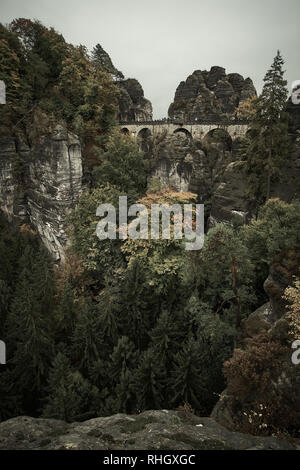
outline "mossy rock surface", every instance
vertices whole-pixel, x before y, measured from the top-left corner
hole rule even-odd
[[[20,416],[0,423],[0,450],[28,449],[45,450],[131,450],[135,449],[154,450],[232,450],[255,449],[295,449],[296,445],[289,442],[271,437],[257,437],[230,431],[216,422],[211,418],[201,418],[188,413],[166,410],[147,411],[138,415],[117,414],[109,417],[101,417],[82,422],[66,423],[62,421],[49,419],[42,419]]]

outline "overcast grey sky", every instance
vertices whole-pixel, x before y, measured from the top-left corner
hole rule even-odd
[[[290,86],[292,81],[300,78],[299,29],[300,19],[300,0],[90,0],[0,0],[0,21],[5,24],[19,17],[38,19],[47,26],[52,26],[63,35],[68,42],[86,45],[90,50],[98,41],[109,54],[116,67],[123,72],[126,77],[133,77],[139,80],[147,98],[151,100],[155,119],[167,116],[168,105],[172,102],[177,85],[196,69],[209,69],[213,65],[218,65],[226,68],[227,73],[236,72],[252,78],[259,92],[262,86],[262,80],[279,48],[285,60],[286,77]]]

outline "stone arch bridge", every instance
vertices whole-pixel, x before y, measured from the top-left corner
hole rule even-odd
[[[177,123],[173,121],[150,121],[146,122],[123,122],[119,123],[120,128],[122,133],[131,135],[137,138],[144,138],[149,136],[165,132],[166,134],[183,133],[189,137],[203,140],[207,135],[212,133],[217,129],[222,129],[233,141],[245,135],[249,129],[248,123],[244,121],[235,121],[231,123],[208,123],[204,122],[202,123],[198,122],[188,123]]]

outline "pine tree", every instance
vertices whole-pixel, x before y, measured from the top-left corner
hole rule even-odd
[[[110,376],[112,380],[112,383],[117,384],[121,375],[122,371],[128,370],[132,370],[136,367],[137,359],[137,352],[134,345],[130,339],[126,336],[122,336],[118,341],[115,347],[111,356],[110,369]]]
[[[59,296],[54,313],[55,326],[56,338],[58,343],[60,339],[65,342],[70,338],[71,338],[75,328],[75,325],[78,314],[78,305],[75,304],[74,299],[74,294],[71,286],[68,282],[64,287],[62,291]]]
[[[123,413],[131,413],[133,410],[133,405],[136,401],[132,386],[133,380],[133,374],[131,370],[124,368],[123,367],[121,373],[119,377],[118,383],[115,389],[115,394],[116,398],[114,403],[116,412]]]
[[[18,278],[10,311],[7,318],[7,343],[10,347],[11,355],[10,361],[14,368],[14,377],[16,385],[20,390],[30,394],[30,391],[39,391],[45,377],[48,365],[50,363],[53,352],[53,335],[52,337],[50,314],[48,307],[52,303],[51,298],[51,288],[48,292],[47,286],[51,285],[51,273],[44,264],[37,261],[37,256],[34,250],[29,246],[27,246],[20,261],[20,266],[22,270]]]
[[[111,413],[124,412],[128,413],[131,412],[134,401],[134,396],[132,386],[132,379],[134,371],[136,367],[137,359],[137,352],[134,345],[127,336],[121,336],[114,348],[107,365],[109,380],[110,397],[106,401],[106,409]]]
[[[164,383],[161,379],[163,372],[161,369],[161,365],[155,357],[153,349],[148,348],[141,357],[139,365],[135,373],[133,386],[136,396],[136,405],[139,412],[148,409],[159,409],[163,406],[164,400],[163,391],[164,393]]]
[[[101,318],[98,306],[92,302],[89,298],[81,308],[78,314],[78,318],[75,325],[75,329],[72,338],[72,347],[71,345],[72,356],[78,365],[79,369],[86,371],[90,369],[95,362],[99,361],[101,357],[104,357],[105,351],[105,347],[103,339],[102,319]]]
[[[53,264],[48,252],[45,246],[41,245],[38,251],[35,256],[34,264],[32,272],[32,276],[33,282],[39,301],[40,307],[45,317],[52,315],[54,304],[55,288],[53,276]]]
[[[174,342],[174,326],[172,323],[169,312],[164,309],[159,317],[157,322],[150,334],[151,338],[151,346],[153,349],[155,356],[158,360],[160,364],[164,365],[165,368],[168,369],[171,359],[172,351],[171,353],[172,339]]]
[[[124,334],[125,334],[132,338],[139,352],[143,351],[147,346],[149,342],[149,331],[154,324],[156,313],[156,309],[154,304],[155,298],[152,291],[150,296],[147,290],[142,264],[137,260],[133,260],[129,268],[127,268],[122,286],[122,305],[124,306],[120,318],[120,325]]]
[[[198,327],[196,337],[196,345],[198,353],[198,364],[200,369],[201,383],[201,387],[198,391],[198,398],[201,405],[202,413],[209,416],[221,393],[225,389],[226,385],[223,373],[223,365],[224,361],[231,357],[233,352],[236,335],[235,327],[230,325],[228,321],[224,320],[213,314],[203,312],[198,319]]]
[[[174,359],[175,364],[170,382],[172,393],[172,404],[175,406],[181,405],[187,403],[197,410],[203,411],[203,405],[201,402],[201,396],[205,387],[205,383],[202,379],[201,374],[201,365],[199,348],[195,340],[190,337],[182,347],[182,348],[176,355]]]
[[[102,47],[99,43],[93,48],[91,56],[93,61],[96,66],[96,67],[100,67],[101,70],[108,73],[112,75],[112,77],[116,80],[124,79],[124,75],[119,71],[115,68],[108,54]]]
[[[119,317],[122,310],[122,306],[120,304],[119,287],[115,285],[111,285],[106,281],[106,286],[101,292],[98,298],[99,302],[98,307],[100,314],[100,318],[103,331],[105,337],[109,345],[116,344],[118,336],[119,324]]]
[[[8,313],[11,294],[11,289],[5,280],[0,279],[0,339],[3,338],[4,331],[7,315]]]
[[[264,78],[264,84],[262,92],[258,99],[254,100],[254,114],[250,126],[251,128],[245,154],[246,164],[246,168],[248,175],[248,195],[252,200],[252,205],[256,208],[270,198],[271,191],[273,182],[280,178],[282,170],[289,153],[290,147],[290,143],[288,133],[288,121],[285,109],[288,95],[287,82],[284,78],[283,66],[284,62],[279,51],[278,51],[273,63]]]
[[[24,414],[24,410],[22,406],[22,395],[18,389],[15,385],[13,371],[6,368],[5,369],[1,368],[0,371],[0,422],[21,414]]]
[[[47,389],[48,393],[43,411],[43,417],[50,418],[61,419],[67,421],[82,420],[87,418],[96,416],[98,404],[98,390],[93,386],[77,371],[72,370],[69,359],[62,352],[58,352],[53,362],[49,375],[48,385]]]

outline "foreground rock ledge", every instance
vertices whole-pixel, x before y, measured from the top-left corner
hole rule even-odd
[[[23,449],[48,450],[130,450],[134,449],[153,450],[285,450],[300,449],[300,445],[272,437],[258,437],[229,431],[211,418],[201,418],[189,414],[172,411],[163,410],[161,411],[147,411],[137,415],[118,414],[108,417],[100,417],[83,422],[67,423],[63,421],[51,419],[44,419],[21,416],[0,423],[0,450],[19,450]]]

